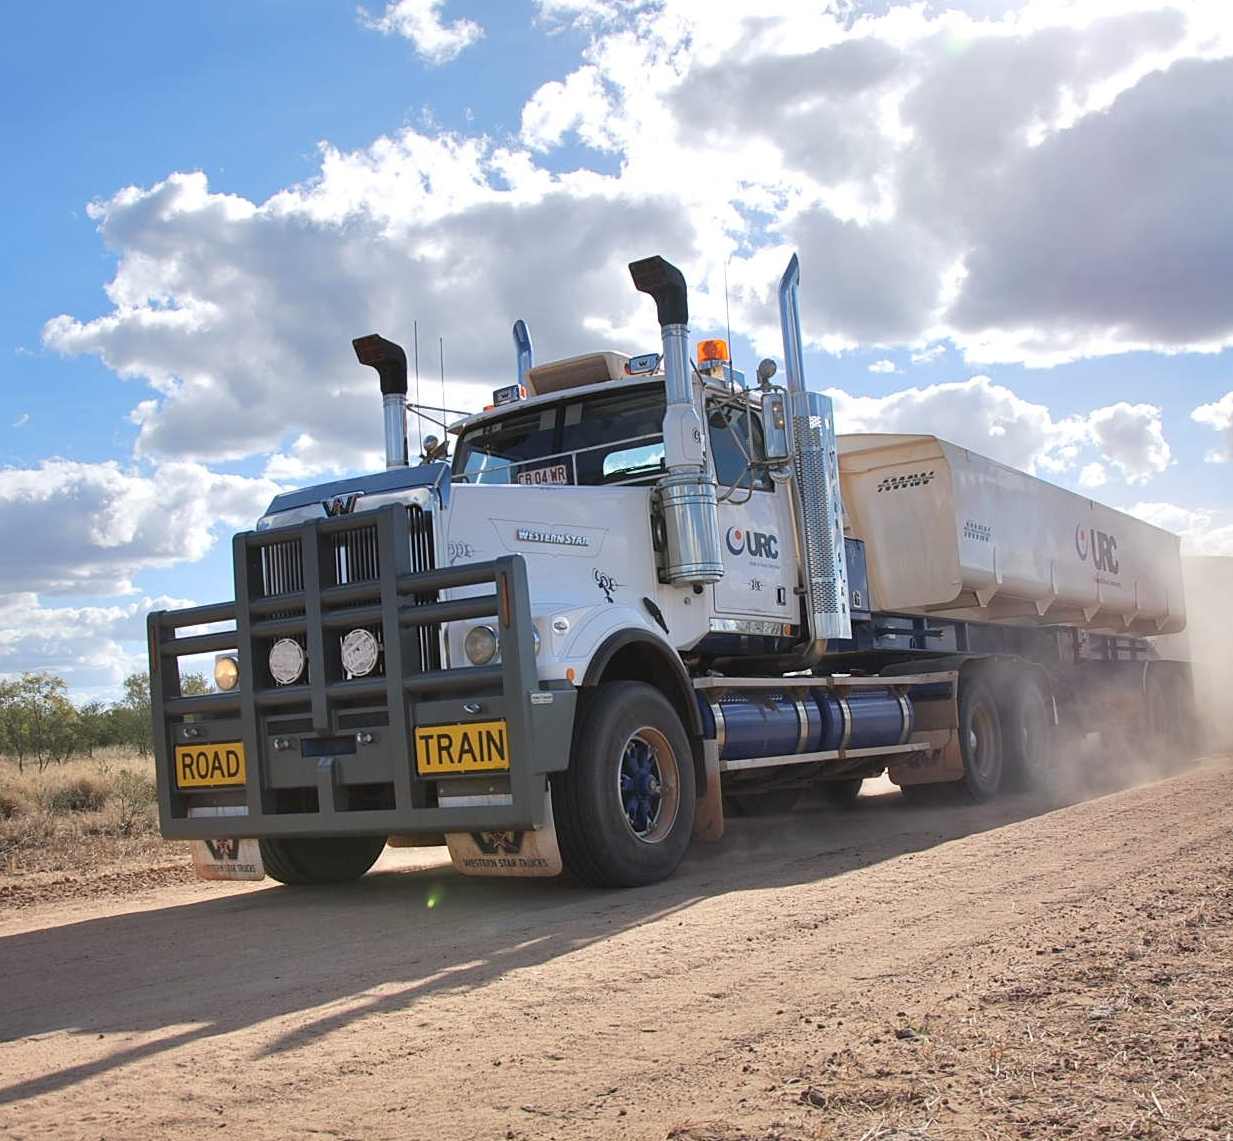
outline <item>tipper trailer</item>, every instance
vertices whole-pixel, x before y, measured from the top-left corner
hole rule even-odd
[[[376,334],[354,341],[357,358],[381,376],[387,470],[279,494],[253,529],[234,537],[235,601],[150,615],[149,638],[161,829],[166,837],[193,839],[203,876],[271,876],[290,884],[358,878],[389,843],[447,843],[456,867],[471,874],[554,875],[564,870],[596,886],[639,886],[671,875],[692,839],[718,839],[726,811],[785,810],[810,786],[837,803],[854,799],[864,779],[886,773],[910,800],[985,799],[1046,780],[1059,737],[1096,731],[1182,748],[1194,718],[1187,665],[1159,657],[1151,639],[1184,626],[1178,540],[1166,532],[929,435],[835,435],[831,400],[804,385],[795,256],[779,285],[785,380],[767,359],[748,388],[721,341],[703,341],[691,361],[685,280],[658,256],[630,264],[634,285],[657,302],[663,351],[636,357],[606,352],[535,365],[525,324],[515,323],[516,379],[487,410],[452,424],[453,450],[429,436],[421,463],[408,464],[406,353]],[[180,675],[196,654],[215,654],[216,693],[184,695]]]

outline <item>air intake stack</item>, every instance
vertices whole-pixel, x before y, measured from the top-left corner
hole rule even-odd
[[[687,288],[681,271],[657,255],[629,264],[634,287],[655,299],[662,337],[667,405],[662,425],[667,473],[655,488],[655,508],[666,557],[660,576],[669,584],[709,584],[723,577],[715,483],[706,472],[703,424],[693,399],[688,350],[688,315]]]

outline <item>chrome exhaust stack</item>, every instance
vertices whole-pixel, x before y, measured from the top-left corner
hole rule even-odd
[[[780,282],[779,303],[784,349],[787,397],[795,449],[793,461],[795,479],[794,514],[805,594],[805,618],[811,646],[806,648],[806,656],[820,657],[828,639],[851,638],[848,581],[843,534],[843,517],[832,399],[805,388],[799,301],[799,260],[794,253]]]
[[[354,350],[359,363],[373,367],[379,374],[383,402],[386,469],[408,466],[407,419],[406,414],[407,378],[407,361],[405,351],[398,345],[376,334],[352,340]]]
[[[660,575],[669,584],[705,584],[717,582],[723,575],[715,483],[705,469],[705,431],[693,397],[689,359],[687,286],[679,269],[657,256],[630,263],[629,268],[636,289],[655,299],[662,337],[667,405],[662,426],[667,473],[656,485],[653,505],[657,547],[665,553]]]

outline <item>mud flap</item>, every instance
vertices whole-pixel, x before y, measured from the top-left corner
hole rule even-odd
[[[703,745],[707,791],[698,798],[692,835],[692,839],[702,841],[718,840],[724,832],[724,817],[718,751],[714,740],[704,740]]]
[[[225,839],[221,840],[192,840],[191,844],[194,869],[199,878],[206,880],[260,880],[266,877],[258,841],[254,839]]]
[[[958,781],[963,779],[964,770],[957,729],[916,730],[910,738],[911,742],[921,744],[922,748],[919,753],[908,754],[906,758],[888,766],[887,774],[892,782],[900,786]]]
[[[555,876],[561,873],[563,866],[553,819],[550,793],[545,792],[545,821],[540,828],[526,831],[505,830],[464,833],[447,833],[445,837],[454,867],[465,875],[524,877],[531,876]]]
[[[190,842],[194,869],[198,877],[205,880],[260,880],[266,877],[258,840],[229,838],[220,840],[194,840]],[[211,807],[189,808],[189,818],[247,816],[247,808],[243,806]]]

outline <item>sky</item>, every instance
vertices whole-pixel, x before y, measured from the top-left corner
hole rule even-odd
[[[0,290],[0,677],[44,669],[65,679],[75,700],[114,699],[125,675],[145,668],[145,619],[150,610],[231,598],[230,534],[251,526],[277,491],[383,465],[382,410],[374,372],[355,363],[350,339],[374,331],[419,350],[420,400],[472,411],[516,375],[511,322],[526,319],[540,361],[603,348],[657,351],[654,305],[632,289],[626,263],[660,253],[686,273],[694,338],[731,335],[736,363],[750,378],[761,355],[781,356],[775,289],[791,252],[799,253],[807,385],[834,396],[838,431],[931,432],[1176,532],[1188,554],[1233,556],[1233,6],[1222,0],[830,0],[373,0],[366,7],[342,0],[70,0],[8,6],[0,49]]]

